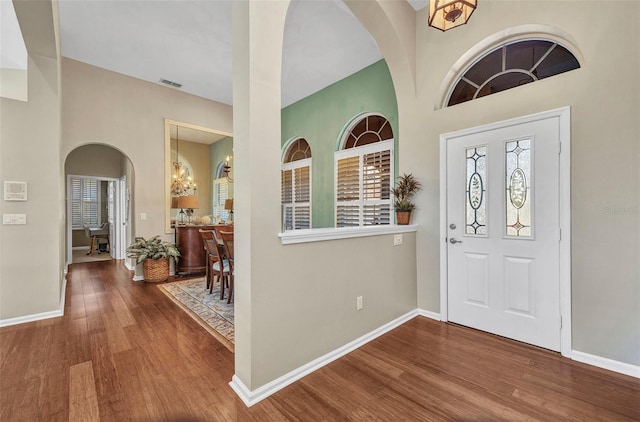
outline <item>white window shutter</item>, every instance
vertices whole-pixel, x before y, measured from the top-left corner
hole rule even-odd
[[[283,216],[283,230],[294,230],[311,228],[311,199],[312,195],[311,184],[311,158],[283,164],[281,174],[281,200]]]
[[[368,225],[376,225],[391,224],[392,218],[392,197],[391,193],[393,169],[393,140],[389,140],[354,148],[339,151],[335,153],[336,167],[336,227],[350,227]]]
[[[229,220],[229,210],[225,210],[225,202],[229,197],[229,182],[224,178],[220,178],[213,181],[213,215],[223,220]]]

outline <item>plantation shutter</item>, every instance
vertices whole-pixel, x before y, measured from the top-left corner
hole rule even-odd
[[[281,172],[281,201],[283,213],[283,230],[288,230],[307,229],[311,227],[311,159],[304,159],[282,165],[284,166]]]
[[[311,200],[310,193],[310,166],[305,166],[294,169],[294,229],[307,229],[311,227],[311,211],[310,204]]]
[[[228,198],[229,192],[229,184],[226,178],[221,178],[213,180],[213,215],[220,219],[227,220],[229,219],[229,211],[224,209],[225,203]]]
[[[391,218],[391,203],[390,199],[391,181],[391,150],[384,150],[363,155],[363,225],[371,225],[390,224]]]
[[[336,190],[337,198],[337,204],[336,223],[337,227],[360,226],[360,220],[359,202],[360,198],[360,156],[353,156],[338,160],[337,171],[337,186]]]
[[[82,198],[83,214],[83,224],[92,226],[96,226],[99,224],[98,193],[98,181],[94,179],[83,179],[83,194]]]
[[[81,229],[84,225],[93,226],[98,226],[100,223],[100,200],[99,195],[100,181],[96,179],[84,178],[71,178],[70,188],[71,211],[72,229]]]
[[[392,197],[390,192],[393,170],[393,139],[364,146],[336,152],[336,227],[351,227],[367,225],[391,224]]]

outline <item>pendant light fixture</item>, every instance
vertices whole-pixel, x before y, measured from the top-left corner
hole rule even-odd
[[[471,15],[477,7],[477,0],[429,0],[429,15],[428,22],[429,26],[445,31],[467,23]]]

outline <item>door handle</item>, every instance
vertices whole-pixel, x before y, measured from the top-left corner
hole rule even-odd
[[[462,241],[460,241],[454,238],[450,238],[449,241],[451,244],[462,243]]]

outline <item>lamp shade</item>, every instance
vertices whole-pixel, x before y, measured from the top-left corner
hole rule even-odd
[[[180,197],[175,197],[175,196],[171,198],[171,208],[174,209],[179,208],[178,203],[178,198]]]
[[[233,199],[226,199],[225,202],[224,209],[227,210],[233,210]]]
[[[195,195],[184,195],[186,196],[180,196],[176,198],[178,198],[177,205],[179,205],[175,208],[188,209],[198,209],[199,207],[199,201],[197,196]]]
[[[477,0],[429,0],[429,15],[428,22],[429,26],[445,31],[467,23],[468,20],[477,6]]]

